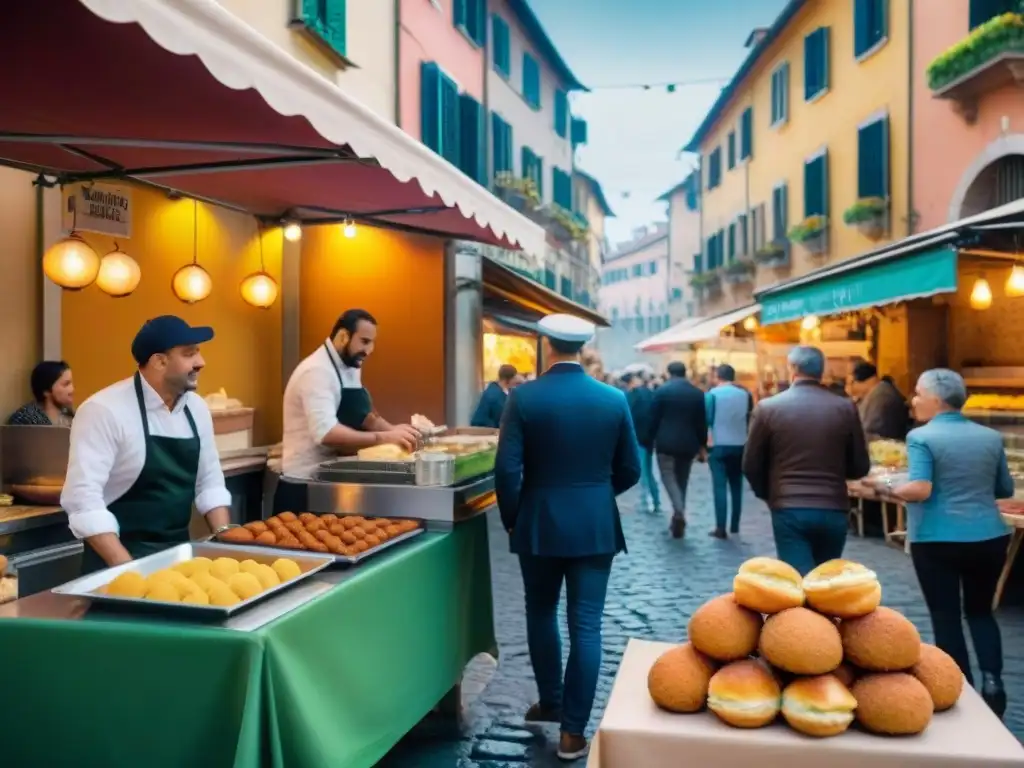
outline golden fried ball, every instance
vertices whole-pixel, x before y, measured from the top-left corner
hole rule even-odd
[[[181,600],[182,603],[200,605],[210,605],[210,599],[206,592],[200,589],[196,588],[185,595]]]
[[[251,559],[247,559],[239,562],[239,572],[253,574],[259,569],[260,565],[257,561]]]
[[[166,569],[154,573],[149,576],[147,580],[147,585],[151,588],[158,584],[170,584],[177,592],[179,597],[184,596],[191,588],[191,583],[188,578],[179,572],[171,569]]]
[[[707,697],[709,682],[716,669],[714,662],[708,657],[696,650],[691,643],[686,643],[664,652],[655,662],[648,673],[648,689],[652,699],[657,706],[668,711],[684,713],[696,712],[703,708]]]
[[[127,571],[114,578],[106,587],[106,594],[113,596],[138,599],[144,597],[147,587],[147,582],[145,578],[136,572],[132,571]]]
[[[771,664],[791,673],[803,675],[817,675],[829,673],[835,670],[843,660],[843,644],[837,627],[831,620],[802,606],[785,610],[768,618],[761,633],[759,644],[760,655]]]
[[[258,535],[255,541],[256,544],[264,546],[275,546],[279,540],[276,533],[268,530]]]
[[[900,613],[887,607],[880,607],[868,615],[853,619],[844,620],[839,627],[845,654],[848,661],[865,670],[881,672],[905,670],[916,664],[920,656],[921,641],[916,626]]]
[[[208,593],[212,584],[224,583],[207,571],[199,571],[191,577],[190,582],[198,589],[206,593]]]
[[[260,580],[253,574],[248,572],[241,572],[230,577],[227,583],[233,592],[242,600],[247,600],[261,593],[263,590]]]
[[[239,572],[240,569],[239,562],[233,558],[223,557],[215,559],[212,565],[210,571],[212,575],[225,581],[231,576]]]
[[[842,682],[845,687],[851,688],[857,677],[857,670],[850,664],[844,662],[839,665],[839,667],[831,673]]]
[[[287,558],[279,558],[271,566],[283,583],[297,577],[301,574],[301,569],[295,561]]]
[[[281,584],[281,579],[276,571],[270,565],[261,564],[255,575],[264,590],[270,589]]]
[[[177,588],[174,584],[166,580],[161,580],[149,585],[147,589],[144,597],[148,600],[167,602],[180,602],[181,597]]]
[[[234,605],[242,601],[226,583],[211,583],[208,593],[211,605],[224,607]]]
[[[213,561],[209,558],[199,556],[194,558],[188,562],[192,564],[192,573],[203,571],[209,571],[212,566]]]
[[[912,735],[922,733],[930,723],[934,709],[932,698],[927,688],[914,676],[905,673],[868,674],[856,682],[851,692],[857,701],[856,718],[862,727],[873,733],[889,735]]]
[[[944,711],[956,704],[962,692],[964,684],[964,675],[956,661],[944,651],[933,645],[922,642],[919,661],[910,669],[910,673],[925,686],[931,696],[935,711]]]
[[[691,617],[688,626],[688,638],[697,650],[718,661],[732,661],[746,658],[756,650],[763,623],[762,615],[737,604],[731,593],[710,600],[697,609]]]

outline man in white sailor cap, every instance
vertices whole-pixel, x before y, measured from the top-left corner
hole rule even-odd
[[[580,363],[580,352],[596,331],[592,324],[569,314],[546,315],[538,324],[546,370],[537,380],[526,382],[510,392],[502,417],[495,472],[495,486],[501,518],[510,535],[512,551],[519,556],[525,591],[529,649],[540,699],[525,713],[528,721],[561,723],[558,757],[569,761],[585,755],[589,746],[583,732],[591,713],[600,666],[602,614],[613,557],[626,549],[615,497],[635,485],[641,477],[640,454],[628,404],[622,392],[587,375]],[[566,587],[572,648],[563,680],[558,608],[563,581]]]

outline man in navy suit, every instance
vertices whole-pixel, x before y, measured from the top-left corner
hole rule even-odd
[[[544,359],[551,366],[537,380],[524,383],[511,392],[503,413],[495,470],[495,488],[502,521],[510,534],[511,550],[519,556],[525,590],[528,643],[540,700],[525,713],[528,721],[561,723],[558,757],[568,761],[585,755],[589,747],[583,732],[590,716],[600,667],[602,615],[613,557],[626,549],[615,497],[635,485],[641,477],[640,453],[625,394],[588,376],[579,362],[580,349],[594,336],[594,325],[570,315],[549,315],[539,322]],[[558,610],[563,580],[566,587],[571,648],[563,682]]]
[[[470,426],[477,427],[499,428],[500,420],[507,399],[508,393],[513,386],[518,374],[515,366],[504,364],[499,367],[497,380],[489,383],[483,392],[471,420]]]

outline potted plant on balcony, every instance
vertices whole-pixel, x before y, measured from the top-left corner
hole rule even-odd
[[[785,266],[788,261],[788,254],[787,243],[783,240],[773,240],[755,251],[754,255],[754,259],[759,265],[767,267],[778,267]]]
[[[509,172],[499,172],[495,178],[495,184],[499,197],[518,211],[532,210],[541,204],[541,199],[536,184],[532,178],[520,178]]]
[[[690,286],[699,291],[713,292],[721,287],[721,274],[717,269],[692,273],[689,280]]]
[[[752,258],[742,257],[729,262],[722,267],[723,279],[730,284],[738,284],[752,282],[756,268],[756,264]]]
[[[545,207],[549,220],[549,225],[553,235],[558,239],[564,242],[571,241],[580,242],[586,240],[589,231],[587,225],[575,213],[553,203]]]
[[[1020,13],[1007,13],[991,19],[975,28],[971,33],[935,58],[925,70],[929,88],[933,91],[942,91],[962,78],[989,63],[1003,53],[1024,53],[1024,16]]]
[[[818,256],[824,254],[828,247],[828,218],[819,214],[808,217],[790,229],[787,236],[790,241],[801,245],[812,255]]]
[[[888,207],[884,199],[877,197],[869,197],[858,200],[843,213],[843,220],[846,225],[854,227],[866,237],[872,240],[878,240],[885,235],[888,229],[887,222]]]

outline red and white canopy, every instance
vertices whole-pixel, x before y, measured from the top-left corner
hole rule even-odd
[[[345,219],[543,253],[544,231],[414,139],[352,99],[335,84],[298,62],[212,0],[46,0],[46,3],[5,3],[0,30],[0,163],[46,174],[63,183],[108,179],[135,179],[264,217],[323,223]]]

